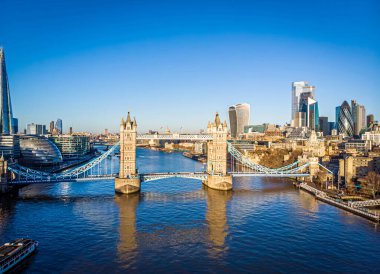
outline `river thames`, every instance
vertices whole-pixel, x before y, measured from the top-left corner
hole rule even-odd
[[[141,193],[129,196],[115,195],[113,181],[66,183],[51,185],[37,185],[24,188],[17,199],[1,199],[0,216],[0,244],[18,237],[30,237],[40,242],[38,253],[31,257],[24,268],[24,273],[123,273],[127,272],[144,273],[174,272],[179,273],[253,272],[332,273],[364,273],[375,272],[379,265],[380,251],[380,233],[378,225],[334,207],[315,200],[312,196],[293,187],[292,183],[286,180],[254,177],[234,178],[234,192],[222,192],[204,188],[200,181],[185,179],[169,179],[142,183]],[[200,171],[204,168],[202,164],[184,157],[179,153],[168,153],[138,149],[138,172]],[[117,166],[119,158],[113,157],[110,161]]]

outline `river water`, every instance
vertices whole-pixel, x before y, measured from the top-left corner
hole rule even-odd
[[[339,273],[374,273],[379,270],[380,246],[380,231],[376,224],[316,200],[310,195],[294,188],[290,181],[256,177],[251,178],[234,178],[234,191],[226,193],[204,188],[200,181],[185,179],[169,179],[143,183],[141,193],[129,196],[115,195],[112,181],[103,181],[30,186],[23,189],[17,199],[1,199],[0,216],[0,243],[19,237],[30,237],[40,242],[39,252],[29,259],[23,268],[24,273],[158,273],[162,272],[187,273],[246,272]],[[142,149],[138,149],[138,166],[140,172],[199,171],[204,169],[203,164],[188,159],[177,153],[170,154]],[[117,166],[118,158],[107,159]]]

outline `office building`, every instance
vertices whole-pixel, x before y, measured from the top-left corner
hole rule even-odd
[[[338,120],[338,133],[343,135],[347,137],[352,137],[354,134],[354,127],[352,117],[351,108],[347,101],[344,101],[340,107],[340,110]]]
[[[11,158],[16,158],[20,157],[20,145],[19,136],[17,135],[0,135],[0,154],[4,156],[4,158],[8,159]]]
[[[44,125],[36,124],[32,123],[27,125],[26,134],[31,135],[43,135],[47,133],[46,130],[46,126]]]
[[[52,134],[53,134],[55,128],[54,121],[51,121],[49,127],[49,133]]]
[[[357,103],[356,100],[351,100],[351,107],[352,117],[354,128],[354,135],[359,135],[361,131],[367,127],[366,122],[366,111],[364,106]]]
[[[372,114],[368,114],[370,115],[367,115],[366,121],[367,119],[366,123],[367,121],[367,127],[372,127],[370,126],[374,124],[374,115]]]
[[[17,118],[13,118],[13,134],[17,134],[19,130],[18,124],[18,120]]]
[[[31,136],[25,135],[27,136],[20,136],[20,152],[21,156],[19,162],[26,166],[45,166],[54,165],[58,164],[62,162],[62,156],[59,150],[55,144],[46,138],[41,136]]]
[[[64,160],[71,159],[77,159],[82,157],[89,153],[90,149],[90,137],[82,135],[53,135],[48,138],[58,147],[60,151]]]
[[[69,135],[72,135],[73,134],[73,130],[72,127],[69,127]]]
[[[11,100],[7,73],[6,69],[4,49],[0,47],[0,93],[1,97],[0,112],[0,134],[13,134],[14,127],[13,124],[14,121],[13,118]]]
[[[63,131],[62,119],[57,119],[55,126],[55,130],[56,129],[58,134],[63,134],[63,133],[62,129]]]
[[[229,116],[231,133],[231,137],[234,138],[238,138],[240,134],[244,134],[244,127],[249,125],[250,115],[250,105],[246,103],[241,103],[243,104],[232,105],[234,106],[229,107]]]
[[[330,135],[330,125],[328,121],[328,117],[319,117],[319,123],[320,131],[322,131],[324,136]]]
[[[308,97],[314,99],[315,87],[313,86],[309,86],[307,82],[303,81],[299,81],[301,82],[293,82],[292,85],[292,95],[291,118],[291,126],[296,127],[300,127],[305,126],[306,122],[306,111],[304,108]]]

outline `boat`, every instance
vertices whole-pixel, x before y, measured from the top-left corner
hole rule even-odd
[[[16,266],[35,251],[38,246],[38,242],[31,239],[24,238],[20,238],[15,240],[11,242],[6,243],[0,247],[0,274],[4,273]]]

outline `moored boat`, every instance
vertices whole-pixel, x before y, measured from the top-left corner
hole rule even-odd
[[[38,242],[31,239],[20,238],[5,244],[0,247],[0,274],[4,273],[16,266],[36,250],[38,246]]]

